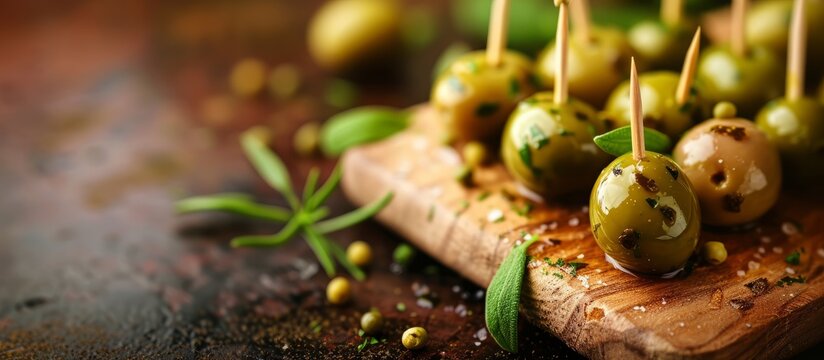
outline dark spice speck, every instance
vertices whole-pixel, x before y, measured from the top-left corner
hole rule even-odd
[[[769,286],[769,282],[764,278],[759,278],[744,285],[744,286],[750,289],[753,293],[753,294],[757,296],[762,294],[768,290]]]
[[[663,216],[664,222],[667,226],[671,226],[674,225],[676,217],[676,211],[672,208],[668,206],[660,206],[659,210]]]
[[[746,299],[736,298],[738,299],[733,299],[729,302],[732,308],[737,309],[735,310],[745,311],[751,309],[754,305],[752,301]]]
[[[616,166],[612,169],[612,173],[616,176],[618,176],[622,175],[622,168],[620,166]]]
[[[668,165],[665,166],[665,167],[668,172],[674,180],[677,180],[679,176],[679,171],[676,169]]]
[[[741,193],[734,193],[728,194],[723,197],[723,207],[726,211],[735,213],[739,213],[741,210],[741,206],[744,201],[744,197]]]
[[[480,104],[476,109],[475,114],[479,117],[487,117],[492,115],[497,112],[499,108],[499,104],[495,103],[489,103],[485,102]]]
[[[635,173],[635,179],[638,184],[647,191],[653,193],[657,193],[658,189],[657,185],[654,180],[649,178],[642,174],[643,173],[637,172],[639,173]]]
[[[618,238],[619,241],[622,246],[627,249],[634,249],[638,246],[638,242],[640,239],[640,234],[633,229],[629,228],[624,230]]]
[[[734,126],[718,125],[710,127],[710,131],[715,133],[732,137],[736,141],[741,141],[747,137],[746,130],[742,127]]]

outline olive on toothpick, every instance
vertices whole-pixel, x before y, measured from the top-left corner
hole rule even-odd
[[[634,52],[622,32],[616,29],[593,27],[590,23],[586,0],[572,0],[569,5],[575,25],[573,33],[569,40],[568,49],[568,78],[569,94],[596,107],[601,107],[615,86],[625,79],[624,70]],[[556,56],[557,43],[553,42],[540,53],[536,61],[536,73],[545,85],[553,84],[557,75]]]
[[[691,184],[679,166],[672,160],[661,154],[645,150],[644,143],[641,92],[634,60],[631,66],[630,88],[632,152],[619,157],[603,169],[593,188],[590,199],[590,220],[593,234],[598,245],[606,253],[608,260],[618,267],[634,273],[657,275],[669,275],[682,269],[696,248],[700,229],[700,208]]]
[[[633,26],[627,33],[628,41],[638,55],[640,62],[653,69],[666,70],[677,70],[682,62],[681,54],[687,51],[690,45],[691,37],[692,22],[683,18],[683,0],[662,0],[660,20],[653,20],[643,21]]]
[[[553,197],[587,190],[604,164],[608,162],[609,156],[598,148],[593,141],[593,137],[605,131],[604,124],[598,119],[595,109],[583,102],[569,97],[569,82],[567,66],[568,32],[568,3],[564,0],[555,0],[559,10],[558,29],[556,35],[557,51],[553,62],[557,76],[554,81],[555,92],[540,92],[521,102],[510,117],[503,134],[501,149],[502,159],[507,169],[518,182],[530,190],[548,196]]]
[[[824,106],[818,99],[804,95],[806,35],[806,23],[804,14],[805,0],[796,0],[790,33],[787,68],[785,97],[770,102],[757,114],[756,123],[760,129],[766,133],[767,137],[778,149],[781,154],[786,179],[802,184],[818,184],[824,175],[824,123]]]
[[[431,103],[443,118],[446,124],[449,137],[461,141],[497,139],[508,117],[518,102],[526,98],[537,90],[531,61],[522,54],[506,50],[506,34],[509,0],[495,0],[492,5],[488,43],[486,51],[470,52],[455,60],[436,80],[431,93]]]
[[[697,70],[697,79],[707,103],[712,106],[721,101],[733,102],[744,117],[752,117],[765,102],[780,95],[782,88],[780,80],[780,64],[775,55],[766,48],[758,46],[746,46],[744,20],[747,9],[747,0],[733,0],[730,45],[711,46],[702,53]]]
[[[699,53],[701,32],[699,28],[695,33],[683,61],[683,68],[681,74],[669,71],[660,71],[645,73],[639,76],[640,91],[644,100],[643,116],[644,120],[644,126],[655,129],[675,139],[692,126],[706,118],[707,112],[697,88],[693,86],[696,65]],[[615,89],[610,97],[602,116],[610,127],[621,127],[631,124],[632,108],[629,95],[631,90],[630,82],[625,81]]]

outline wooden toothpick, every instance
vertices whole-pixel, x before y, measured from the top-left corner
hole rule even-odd
[[[570,6],[571,15],[574,23],[576,36],[578,36],[584,41],[589,42],[591,39],[590,34],[591,24],[587,0],[572,0]],[[558,1],[556,1],[556,6],[558,5]]]
[[[794,6],[791,25],[788,49],[788,60],[786,78],[786,98],[791,101],[796,101],[804,96],[804,83],[806,43],[806,20],[804,14],[805,4],[805,0],[796,0]]]
[[[555,59],[554,103],[558,105],[566,103],[568,98],[568,72],[567,68],[568,52],[568,12],[566,0],[555,0],[555,4],[559,7],[559,15],[556,32]]]
[[[731,47],[734,54],[738,56],[744,56],[747,51],[745,39],[745,17],[748,5],[747,0],[733,0],[732,7],[731,32]]]
[[[675,97],[678,104],[681,105],[685,104],[689,100],[690,90],[694,80],[697,62],[700,49],[700,42],[701,28],[699,27],[696,31],[689,48],[686,54],[681,74],[676,91]]]
[[[639,161],[644,159],[645,155],[645,147],[643,130],[644,128],[642,112],[642,103],[640,93],[640,89],[634,56],[631,61],[630,88],[630,100],[631,120],[630,124],[631,128],[631,137],[633,153],[633,158]]]
[[[660,12],[660,16],[663,23],[671,27],[679,25],[681,21],[683,10],[683,0],[662,0]]]
[[[498,66],[501,62],[502,55],[506,48],[507,36],[508,14],[509,10],[510,0],[494,0],[492,4],[486,53],[487,61],[491,66]]]

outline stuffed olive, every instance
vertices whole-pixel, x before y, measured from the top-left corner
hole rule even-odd
[[[786,180],[794,180],[800,184],[819,184],[824,176],[824,105],[815,99],[806,96],[794,101],[783,98],[770,102],[761,110],[756,119],[757,126],[765,133],[767,137],[777,148],[781,156]]]
[[[679,80],[679,74],[661,71],[642,74],[639,78],[641,96],[644,100],[643,109],[644,125],[662,132],[675,139],[696,123],[702,121],[706,116],[702,101],[696,88],[692,87],[689,99],[683,105],[679,105],[676,99],[676,90]],[[626,81],[614,90],[602,115],[609,126],[615,128],[629,125],[631,112],[629,99],[630,85],[629,81]]]
[[[568,77],[569,95],[597,107],[602,107],[613,88],[625,78],[624,71],[628,66],[630,57],[634,54],[632,49],[622,33],[616,29],[606,28],[591,28],[589,40],[576,36],[571,36],[569,40]],[[536,62],[536,72],[543,84],[553,84],[556,75],[555,56],[555,43],[553,43],[538,55]]]
[[[616,159],[602,171],[593,188],[590,200],[590,221],[596,242],[607,255],[624,268],[633,272],[645,274],[667,274],[682,268],[696,248],[700,230],[700,208],[690,182],[681,169],[675,162],[663,155],[647,151],[643,159],[637,160],[629,153]]]
[[[556,196],[585,190],[589,188],[600,170],[609,160],[609,156],[598,148],[593,141],[593,137],[606,131],[604,125],[598,118],[594,109],[580,101],[572,99],[560,105],[554,104],[552,92],[541,92],[523,101],[512,114],[505,129],[502,141],[502,160],[515,179],[530,189],[547,196]]]
[[[713,225],[728,226],[744,224],[757,219],[769,210],[777,201],[781,186],[781,164],[777,150],[772,146],[763,132],[758,129],[752,121],[735,117],[735,111],[723,111],[723,106],[735,108],[729,103],[722,103],[717,106],[716,118],[704,122],[687,132],[674,149],[674,159],[681,167],[693,186],[701,205],[703,222]]]
[[[432,90],[431,102],[446,122],[448,132],[451,138],[464,141],[479,140],[488,140],[499,135],[509,115],[520,101],[526,98],[537,90],[537,85],[532,72],[532,63],[524,56],[514,52],[506,52],[498,66],[488,64],[485,52],[471,52],[457,59],[438,77]]]

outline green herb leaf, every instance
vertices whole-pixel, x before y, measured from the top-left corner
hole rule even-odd
[[[308,210],[312,211],[313,210],[325,202],[338,185],[342,176],[342,172],[338,164],[333,170],[326,182],[318,189],[318,191],[311,195],[309,199],[305,202],[304,207]]]
[[[280,222],[287,222],[291,216],[291,212],[287,209],[275,206],[265,205],[254,203],[249,195],[241,194],[227,193],[207,196],[198,196],[185,199],[176,202],[175,206],[177,213],[188,213],[206,211],[223,211],[256,218]]]
[[[299,217],[293,217],[281,231],[274,235],[264,235],[266,236],[254,235],[240,236],[233,239],[231,243],[232,247],[268,247],[281,245],[285,243],[293,237],[301,227],[302,223]]]
[[[298,203],[297,198],[293,191],[289,174],[285,166],[279,157],[268,148],[267,144],[269,136],[269,131],[261,127],[256,127],[244,132],[241,137],[241,143],[247,157],[258,172],[271,187],[283,194],[292,207],[296,210]]]
[[[800,263],[800,259],[801,255],[799,251],[797,250],[788,255],[785,259],[785,262],[792,265],[799,265]]]
[[[619,156],[632,151],[631,134],[630,126],[624,126],[593,138],[595,144],[607,153],[615,156]],[[656,152],[665,152],[670,148],[671,142],[668,136],[658,131],[648,128],[644,129],[645,146],[646,150]]]
[[[384,139],[406,128],[409,122],[407,113],[393,108],[373,106],[367,106],[353,109],[340,113],[330,118],[321,129],[320,138],[320,147],[327,156],[337,156],[352,147]]]
[[[329,254],[329,250],[323,238],[309,228],[304,228],[304,237],[307,243],[315,254],[324,270],[329,277],[333,277],[336,272],[333,257]]]
[[[332,219],[319,222],[313,227],[321,234],[324,234],[340,230],[354,225],[370,218],[384,208],[392,199],[394,194],[390,192],[380,199],[368,205]]]
[[[313,167],[307,176],[307,178],[302,195],[302,200],[305,204],[309,198],[315,190],[317,183],[319,175],[319,168]]]
[[[536,124],[532,124],[529,128],[530,138],[532,142],[532,146],[537,150],[541,149],[541,148],[549,143],[549,140],[546,135],[540,127]]]
[[[332,242],[311,227],[306,227],[305,232],[311,237],[315,237],[320,243],[324,245],[328,252],[331,252],[340,264],[358,281],[363,281],[366,277],[365,273],[359,268],[350,262],[344,250],[338,245]]]
[[[493,278],[487,290],[485,316],[487,328],[494,339],[504,350],[515,353],[518,349],[518,313],[523,277],[526,269],[527,255],[527,249],[538,238],[533,238],[512,249],[508,256],[504,259]]]

